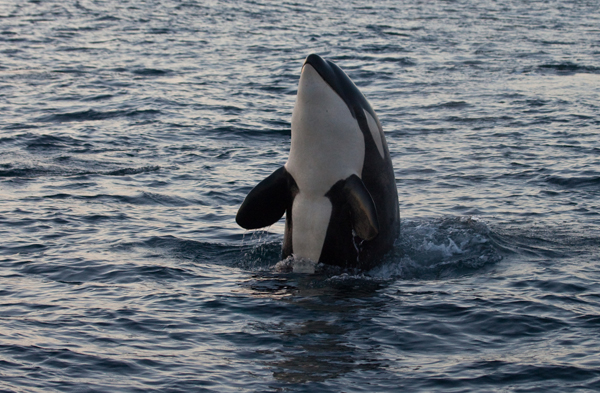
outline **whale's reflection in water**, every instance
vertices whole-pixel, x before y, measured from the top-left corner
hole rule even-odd
[[[282,302],[295,310],[288,316],[289,321],[283,321],[277,316],[277,322],[264,321],[254,321],[248,324],[252,330],[266,333],[269,337],[278,336],[277,346],[270,345],[268,349],[259,349],[261,357],[266,358],[263,365],[271,370],[276,380],[289,383],[322,382],[356,371],[375,370],[386,365],[379,359],[376,345],[365,344],[366,340],[356,337],[360,327],[364,327],[373,311],[380,313],[386,306],[383,299],[379,298],[377,290],[385,286],[385,282],[364,277],[343,275],[339,276],[279,274],[268,273],[255,276],[241,285],[244,291],[259,298],[269,298]]]

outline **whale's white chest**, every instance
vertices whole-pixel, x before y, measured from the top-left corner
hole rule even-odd
[[[332,209],[331,202],[325,195],[337,181],[345,179],[354,174],[360,177],[364,161],[365,149],[364,137],[356,120],[352,115],[346,104],[328,84],[324,82],[312,66],[306,65],[303,70],[299,85],[297,98],[292,117],[292,133],[290,155],[285,167],[295,180],[299,190],[294,200],[292,208],[293,226],[292,238],[293,252],[296,256],[318,261],[323,246]]]

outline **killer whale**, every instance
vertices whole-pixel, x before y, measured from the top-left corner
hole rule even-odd
[[[236,216],[236,222],[245,229],[257,229],[271,225],[286,214],[282,259],[292,255],[317,262],[349,268],[369,269],[375,266],[392,247],[400,231],[400,216],[395,178],[389,151],[378,117],[365,97],[340,67],[312,53],[306,59],[302,68],[291,124],[291,145],[288,161],[251,190],[242,203]]]

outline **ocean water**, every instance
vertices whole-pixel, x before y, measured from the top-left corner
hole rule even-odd
[[[590,392],[600,390],[600,4],[596,1],[321,1],[79,0],[0,1],[0,392],[421,392]],[[341,66],[367,96],[382,122],[395,168],[403,232],[383,264],[371,271],[295,275],[277,270],[283,230],[282,221],[262,231],[247,232],[235,225],[235,212],[250,189],[288,159],[292,110],[303,58],[314,52]]]

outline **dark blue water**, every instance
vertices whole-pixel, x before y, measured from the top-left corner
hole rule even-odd
[[[0,5],[0,391],[13,392],[484,392],[600,391],[600,7],[597,1],[397,1],[393,2],[149,1],[72,0],[4,2]],[[369,272],[295,275],[277,270],[283,230],[281,222],[263,231],[245,232],[234,223],[235,212],[250,188],[286,161],[290,140],[290,121],[302,61],[310,53],[317,53],[340,64],[367,96],[381,119],[395,168],[402,216],[402,235],[383,265]]]

